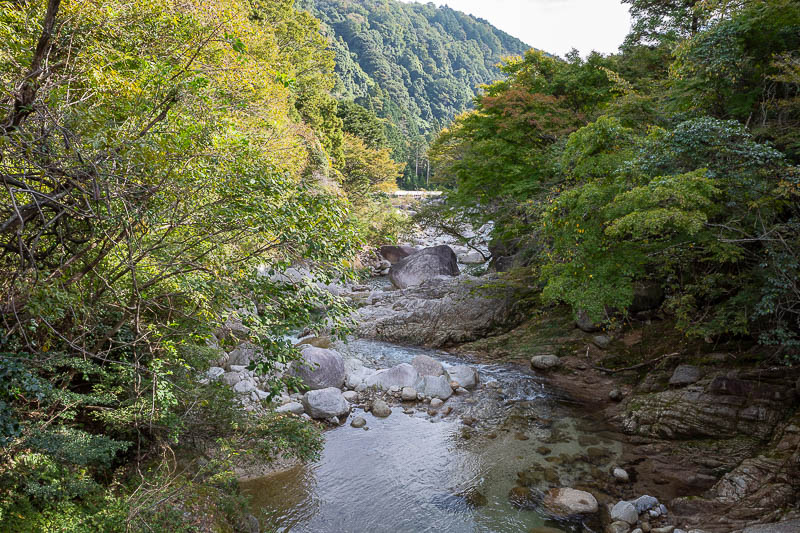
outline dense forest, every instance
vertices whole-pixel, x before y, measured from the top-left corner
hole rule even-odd
[[[476,109],[461,116],[435,140],[431,151],[438,181],[454,191],[448,196],[455,217],[465,213],[496,222],[494,255],[505,259],[505,268],[520,267],[537,282],[544,302],[565,302],[588,320],[604,323],[619,321],[638,295],[663,291],[667,308],[682,333],[710,341],[724,337],[753,338],[795,359],[800,351],[800,201],[800,5],[790,0],[747,0],[704,2],[628,0],[635,25],[617,55],[592,54],[585,59],[571,53],[564,61],[532,50],[503,64],[506,78],[489,86],[476,100]]]
[[[497,66],[503,57],[523,54],[530,47],[484,21],[446,7],[437,7],[432,4],[403,3],[396,0],[371,0],[355,2],[347,0],[303,0],[297,4],[307,9],[323,22],[323,33],[329,37],[336,60],[337,82],[333,92],[341,101],[353,101],[374,113],[383,121],[386,138],[395,160],[407,163],[400,184],[406,188],[428,187],[430,168],[426,154],[430,137],[453,119],[455,115],[470,108],[477,88],[498,78],[501,74]]]
[[[800,7],[795,0],[628,0],[635,24],[618,54],[557,57],[527,47],[484,22],[446,8],[375,0],[163,0],[121,1],[32,0],[0,2],[0,314],[0,531],[249,531],[246,500],[237,489],[236,467],[247,461],[318,457],[323,446],[319,427],[298,417],[273,414],[267,400],[302,385],[275,370],[300,356],[286,334],[303,331],[341,337],[351,330],[350,309],[325,283],[359,279],[359,253],[394,240],[406,221],[390,206],[385,193],[400,184],[419,187],[430,133],[431,185],[446,190],[444,205],[420,214],[450,226],[494,222],[491,247],[494,267],[533,292],[538,306],[569,305],[579,319],[613,329],[635,311],[636,297],[655,297],[681,335],[708,341],[730,337],[768,348],[769,355],[784,362],[800,360]],[[207,368],[245,342],[262,354],[248,365],[268,387],[265,412],[244,409],[230,386],[204,378]],[[298,263],[314,265],[314,278],[289,281],[279,273]]]
[[[258,368],[265,375],[295,353],[282,334],[297,328],[315,327],[322,306],[334,322],[344,309],[336,298],[312,284],[277,283],[258,267],[277,270],[297,260],[314,261],[320,275],[347,275],[354,251],[394,224],[379,191],[394,187],[402,167],[368,139],[344,131],[332,94],[334,57],[315,19],[288,0],[145,1],[92,3],[52,0],[45,2],[4,2],[0,11],[0,85],[0,320],[0,530],[5,531],[179,531],[236,525],[240,510],[231,461],[250,455],[269,458],[281,453],[309,459],[319,451],[319,433],[298,418],[259,416],[241,409],[230,388],[197,381],[223,349],[247,340],[269,352]],[[258,301],[257,314],[246,303]]]

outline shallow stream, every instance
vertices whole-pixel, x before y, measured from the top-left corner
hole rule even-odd
[[[555,391],[550,391],[536,375],[508,365],[474,365],[479,371],[480,385],[469,393],[453,395],[444,405],[453,410],[445,416],[446,408],[431,416],[425,403],[394,405],[392,415],[382,420],[355,408],[350,416],[363,416],[367,421],[367,430],[350,427],[349,422],[325,432],[325,447],[320,461],[242,483],[265,530],[317,533],[376,532],[531,532],[584,531],[589,526],[554,519],[532,501],[514,506],[508,496],[521,482],[538,490],[560,486],[585,487],[589,479],[605,479],[622,452],[621,444],[581,415]],[[367,366],[386,368],[412,359],[421,352],[450,365],[464,362],[445,352],[402,347],[373,341],[357,340],[335,348],[344,356],[360,358]]]

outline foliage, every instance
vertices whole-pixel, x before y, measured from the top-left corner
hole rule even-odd
[[[472,112],[460,116],[434,140],[431,151],[437,179],[452,187],[445,210],[464,209],[478,221],[495,220],[492,248],[524,257],[531,276],[540,284],[544,301],[567,303],[598,321],[628,314],[636,287],[656,284],[666,291],[665,312],[671,314],[677,327],[688,335],[709,338],[726,335],[756,338],[789,354],[797,354],[800,337],[800,295],[796,284],[800,247],[797,238],[797,68],[798,10],[796,2],[629,0],[635,25],[620,54],[609,56],[593,55],[582,61],[575,53],[562,60],[531,51],[501,67],[507,77],[486,87]]]
[[[265,2],[226,0],[175,3],[165,0],[91,3],[50,1],[11,3],[0,12],[0,37],[7,44],[0,56],[0,225],[0,316],[5,330],[0,340],[0,523],[14,531],[189,530],[194,516],[179,511],[201,492],[220,505],[230,497],[219,483],[245,451],[267,461],[282,453],[308,459],[319,453],[320,436],[301,419],[256,416],[243,412],[229,388],[199,382],[205,369],[219,360],[222,350],[205,346],[215,332],[224,349],[246,340],[262,347],[262,357],[252,368],[266,373],[297,355],[282,336],[295,328],[345,327],[346,305],[311,282],[285,283],[264,271],[279,271],[296,261],[312,263],[322,279],[344,275],[362,237],[353,218],[352,201],[315,179],[324,165],[344,167],[343,133],[336,100],[328,93],[333,84],[332,59],[316,20],[287,1]],[[219,325],[241,319],[247,327],[245,338],[223,335]],[[234,497],[219,518],[230,526],[240,508]],[[205,455],[213,459],[213,474],[193,461]],[[273,381],[274,393],[285,385]]]
[[[446,7],[389,0],[371,0],[355,2],[343,0],[304,0],[298,4],[321,19],[336,57],[337,84],[335,92],[346,100],[353,100],[384,120],[384,129],[395,160],[407,162],[401,185],[408,188],[426,186],[429,172],[426,154],[429,134],[441,128],[457,114],[469,108],[477,86],[495,79],[499,73],[495,66],[504,56],[522,54],[528,47],[518,40],[493,27],[484,21]]]

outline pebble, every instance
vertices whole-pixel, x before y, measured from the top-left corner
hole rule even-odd
[[[386,417],[390,416],[392,412],[391,409],[385,401],[381,400],[374,400],[372,407],[372,414],[377,417]]]
[[[361,428],[365,426],[366,426],[366,420],[362,417],[355,417],[351,422],[351,426],[355,428]]]
[[[614,478],[619,482],[629,482],[629,474],[623,469],[618,467],[614,468],[612,473]]]

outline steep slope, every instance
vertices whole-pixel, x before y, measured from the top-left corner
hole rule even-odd
[[[336,55],[336,70],[339,80],[335,91],[341,99],[351,99],[372,110],[390,123],[387,133],[396,158],[409,162],[405,174],[419,172],[419,159],[427,147],[425,136],[450,122],[455,115],[469,108],[477,86],[497,79],[501,75],[495,65],[505,56],[521,54],[529,48],[525,43],[495,28],[486,21],[446,7],[437,7],[432,4],[404,3],[394,0],[297,0],[298,7],[308,10],[323,22],[324,32],[331,38],[331,46]]]

